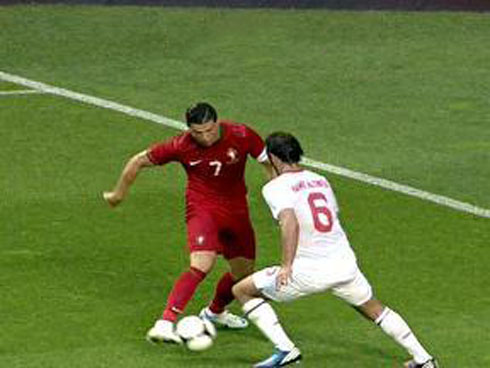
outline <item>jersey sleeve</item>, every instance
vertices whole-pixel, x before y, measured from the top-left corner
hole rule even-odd
[[[266,153],[265,146],[263,139],[252,129],[246,126],[246,135],[249,145],[249,152],[251,156],[260,162],[265,162],[268,158]]]
[[[179,160],[180,151],[176,137],[172,139],[166,142],[158,143],[153,145],[148,148],[147,153],[149,159],[153,164],[158,165],[162,165],[169,162]]]
[[[290,209],[294,208],[294,204],[291,196],[287,195],[287,189],[283,188],[276,182],[272,181],[267,184],[263,187],[262,193],[265,200],[271,211],[273,217],[277,220],[280,212],[285,209]]]

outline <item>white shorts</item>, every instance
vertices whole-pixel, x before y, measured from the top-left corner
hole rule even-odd
[[[294,300],[307,295],[324,292],[330,290],[333,294],[354,306],[360,306],[372,298],[373,294],[370,284],[355,263],[349,267],[348,272],[338,275],[328,274],[318,267],[318,263],[304,262],[300,263],[294,262],[292,276],[287,285],[283,286],[279,289],[276,288],[276,277],[281,266],[274,266],[263,269],[254,273],[252,278],[256,288],[267,298],[280,302],[285,302]]]

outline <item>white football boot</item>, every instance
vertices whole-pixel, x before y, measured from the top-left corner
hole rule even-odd
[[[182,344],[183,342],[179,335],[175,331],[174,327],[174,323],[162,319],[158,319],[155,323],[153,327],[148,331],[146,337],[148,341],[155,343],[171,343]]]
[[[436,360],[435,359],[431,359],[423,363],[417,363],[413,360],[408,361],[404,363],[404,368],[439,368],[439,366]]]
[[[199,314],[199,317],[206,320],[218,325],[224,326],[231,329],[243,329],[247,327],[249,323],[248,323],[247,319],[234,314],[226,310],[219,314],[213,313],[208,307],[204,307]]]

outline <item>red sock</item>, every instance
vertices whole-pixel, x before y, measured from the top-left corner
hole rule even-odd
[[[200,282],[205,278],[206,274],[199,269],[191,267],[189,271],[182,273],[179,278],[174,284],[173,288],[167,299],[167,303],[162,318],[169,321],[174,322],[176,321],[178,314],[183,313],[184,310],[187,304],[191,299]]]
[[[222,276],[217,285],[214,298],[209,308],[212,312],[218,314],[223,312],[225,307],[235,299],[232,292],[232,288],[235,282],[232,274],[228,272]]]

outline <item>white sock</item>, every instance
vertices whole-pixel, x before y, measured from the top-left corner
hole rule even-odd
[[[385,308],[382,313],[374,322],[379,325],[384,332],[389,335],[397,342],[406,349],[411,356],[412,356],[416,363],[421,364],[432,358],[419,342],[407,324],[399,314],[385,306]]]
[[[209,315],[211,317],[215,317],[219,315],[221,314],[217,314],[211,311],[212,310],[208,307],[206,307],[205,313]]]
[[[270,305],[262,298],[254,298],[245,303],[242,308],[246,315],[278,349],[282,351],[289,351],[293,349],[295,345],[286,334],[280,324],[276,314]]]

